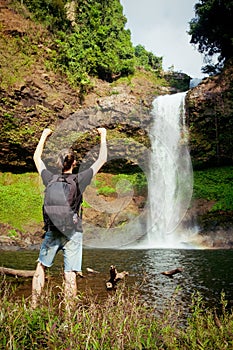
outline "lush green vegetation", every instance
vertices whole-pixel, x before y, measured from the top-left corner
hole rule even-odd
[[[89,75],[93,75],[108,81],[112,81],[115,76],[127,75],[134,72],[134,53],[130,38],[130,32],[124,29],[126,19],[122,13],[122,8],[119,1],[115,0],[110,2],[106,2],[92,1],[87,5],[86,1],[79,2],[78,9],[75,20],[76,24],[72,33],[62,32],[57,33],[58,35],[56,52],[54,56],[54,60],[55,66],[64,71],[70,78],[73,77],[73,82],[77,81],[82,84],[82,80],[86,80]]]
[[[103,174],[98,174],[97,177],[98,180],[95,180],[94,184],[96,187],[97,191],[99,194],[108,195],[115,194],[118,188],[121,193],[126,193],[132,190],[134,191],[135,195],[145,195],[147,191],[147,180],[145,175],[142,171],[137,173],[129,174],[119,174],[109,177],[107,177]]]
[[[29,1],[25,0],[24,2],[37,20],[43,21],[47,28],[53,33],[54,41],[54,45],[52,46],[51,57],[54,67],[65,73],[74,85],[85,86],[90,85],[89,76],[97,76],[105,80],[109,81],[113,80],[115,75],[119,76],[133,73],[135,60],[134,51],[131,41],[129,30],[124,29],[126,18],[123,16],[122,7],[119,0],[101,2],[96,0],[86,1],[85,0],[79,1],[78,6],[75,2],[59,1]]]
[[[216,201],[216,203],[211,210],[233,210],[233,189],[232,185],[233,181],[233,168],[231,165],[230,167],[212,168],[207,169],[203,170],[199,170],[194,172],[194,193],[195,197],[200,198],[204,198],[208,200]]]
[[[42,201],[43,187],[38,175],[35,173],[15,174],[9,173],[0,173],[0,190],[1,194],[0,201],[0,222],[11,225],[14,228],[24,231],[32,225],[36,223],[40,223],[42,220],[42,209],[41,211]],[[9,230],[9,235],[11,235],[13,231]]]
[[[25,17],[25,21],[30,19],[29,29],[25,31],[25,22],[11,35],[6,37],[4,32],[0,39],[0,56],[1,64],[0,71],[1,77],[0,86],[5,89],[18,83],[31,74],[32,67],[37,64],[49,70],[62,73],[67,82],[74,86],[79,88],[80,99],[92,89],[96,77],[112,83],[125,78],[131,82],[138,70],[144,78],[155,85],[170,85],[161,77],[162,67],[162,57],[158,57],[153,53],[147,51],[141,44],[133,48],[130,31],[124,28],[127,20],[123,13],[123,9],[119,0],[110,1],[82,0],[78,2],[62,0],[11,1],[8,6],[13,7],[15,12]]]
[[[233,40],[233,29],[232,25],[233,9],[233,1],[205,0],[200,0],[195,6],[195,18],[191,20],[189,33],[191,36],[191,43],[197,45],[199,52],[206,54],[206,62],[210,61],[203,69],[203,72],[210,73],[223,68],[224,62],[232,58]],[[216,65],[212,64],[210,60],[215,54],[218,54],[218,62]]]
[[[152,70],[152,71],[160,73],[162,70],[162,57],[158,57],[153,54],[152,52],[148,52],[145,48],[145,47],[139,44],[135,47],[136,65],[139,65],[137,66],[142,67],[147,70]]]
[[[24,0],[23,2],[19,0],[20,5],[17,5],[18,11],[23,11],[28,17],[28,9],[30,12],[30,16],[36,20],[41,22],[52,34],[52,41],[50,45],[49,61],[52,62],[53,67],[66,74],[69,80],[73,85],[77,85],[86,90],[91,87],[90,77],[95,76],[110,82],[120,77],[132,74],[137,66],[143,67],[144,69],[153,71],[156,75],[161,73],[162,67],[162,57],[157,57],[151,52],[147,52],[143,46],[139,45],[133,48],[131,41],[131,32],[124,28],[127,20],[123,13],[123,8],[119,0],[105,1],[92,0],[88,1],[84,0],[79,1],[78,4],[74,1],[54,0],[49,1],[41,0]]]
[[[93,349],[138,350],[143,349],[192,350],[203,349],[214,350],[233,349],[233,313],[226,308],[226,301],[222,294],[221,309],[217,314],[216,310],[206,307],[200,295],[193,296],[193,302],[190,306],[189,316],[185,319],[183,310],[172,300],[163,311],[158,313],[155,306],[140,302],[140,296],[137,291],[132,290],[128,291],[124,286],[120,286],[116,292],[108,294],[104,301],[97,301],[95,296],[90,293],[76,297],[71,303],[64,305],[62,289],[56,299],[50,288],[43,295],[37,308],[31,309],[30,300],[20,299],[16,300],[10,286],[3,280],[1,287],[0,342],[5,350],[22,349]]]
[[[19,45],[19,37],[14,40],[9,40],[7,43],[10,47],[10,51],[6,50],[0,54],[1,62],[0,72],[1,74],[1,87],[6,88],[10,85],[13,85],[16,81],[20,81],[27,73],[29,68],[34,62],[33,56],[30,54],[30,50],[27,44],[23,45],[22,42]],[[0,36],[0,47],[1,49],[6,46],[6,41],[7,40]],[[18,46],[24,46],[24,50],[20,51]],[[24,67],[24,70],[19,68]],[[12,63],[9,65],[9,61]]]
[[[6,89],[10,86],[12,86],[17,82],[21,82],[24,78],[30,74],[30,67],[35,64],[37,58],[38,50],[38,44],[45,41],[45,30],[39,28],[35,26],[31,26],[31,27],[27,34],[22,37],[20,36],[20,32],[14,36],[8,37],[4,36],[1,32],[0,38],[0,59],[1,63],[0,70],[0,77],[1,75],[0,84],[1,88]],[[1,99],[0,102],[4,102],[9,105],[9,101],[5,101]]]
[[[50,31],[54,31],[59,29],[63,29],[65,30],[69,27],[70,23],[66,15],[66,11],[65,7],[66,1],[60,0],[24,0],[22,1],[20,0],[20,5],[26,5],[30,12],[30,16],[39,21],[43,22]]]

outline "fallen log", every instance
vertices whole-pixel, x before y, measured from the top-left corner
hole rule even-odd
[[[111,265],[110,268],[110,278],[106,283],[106,288],[109,290],[115,288],[115,287],[117,283],[118,282],[127,276],[128,276],[129,273],[127,271],[123,271],[118,273],[116,267],[113,265]]]
[[[161,272],[161,274],[162,274],[169,277],[174,277],[172,276],[178,273],[181,273],[183,270],[183,268],[178,268],[168,271]]]
[[[35,272],[35,270],[20,270],[9,268],[4,267],[0,267],[0,273],[2,274],[9,275],[13,275],[17,277],[33,277],[33,276]]]

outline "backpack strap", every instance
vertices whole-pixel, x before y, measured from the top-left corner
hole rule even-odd
[[[75,174],[71,174],[65,178],[65,181],[72,185],[73,186],[75,186],[75,192],[76,194],[74,211],[77,213],[80,218],[82,218],[82,206],[81,208],[82,200],[82,195],[80,190],[79,192],[79,187],[78,182],[74,181],[74,179],[78,176]],[[78,197],[79,193],[81,197],[79,201],[78,202]]]
[[[61,181],[63,181],[71,185],[71,189],[70,196],[69,200],[75,199],[76,201],[77,193],[77,186],[75,181],[74,180],[74,176],[68,175],[70,176],[65,177],[63,176],[61,177]],[[59,181],[59,177],[58,180],[56,181]]]
[[[58,179],[60,175],[54,174],[53,173],[52,179],[48,182],[47,186],[52,183],[56,182]]]

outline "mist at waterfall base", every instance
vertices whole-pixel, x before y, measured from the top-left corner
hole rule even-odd
[[[191,241],[197,233],[197,228],[184,226],[182,222],[191,201],[193,188],[193,177],[192,166],[188,146],[188,132],[185,123],[185,98],[186,92],[176,94],[160,96],[154,100],[153,107],[154,122],[150,132],[151,145],[152,149],[150,163],[150,171],[148,185],[149,199],[149,211],[147,225],[147,234],[144,239],[140,243],[140,248],[193,248]]]

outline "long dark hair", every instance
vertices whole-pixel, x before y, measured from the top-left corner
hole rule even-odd
[[[62,173],[70,169],[72,165],[74,162],[75,158],[73,150],[69,149],[64,149],[59,153],[57,161],[57,165],[61,170],[62,168]]]

